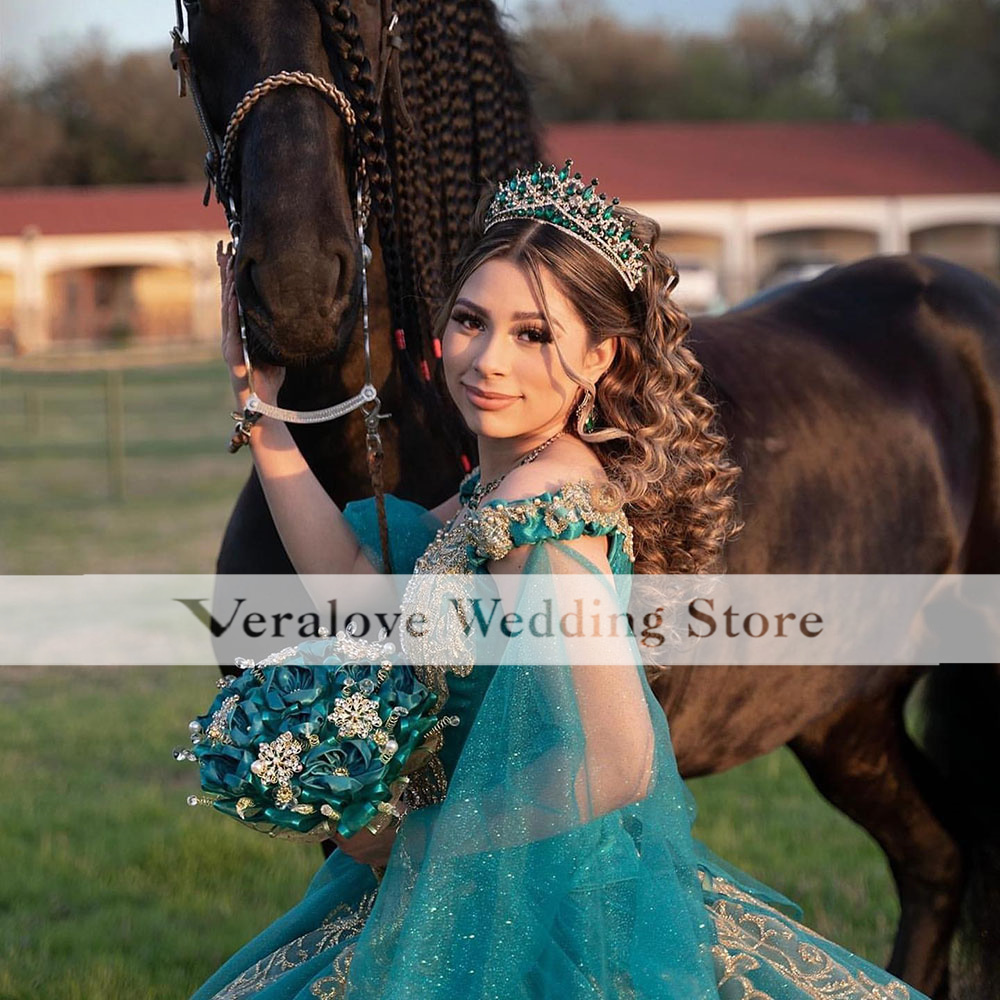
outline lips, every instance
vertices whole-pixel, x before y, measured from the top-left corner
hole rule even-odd
[[[462,382],[468,398],[472,404],[482,409],[498,409],[509,405],[521,397],[518,396],[486,391]]]

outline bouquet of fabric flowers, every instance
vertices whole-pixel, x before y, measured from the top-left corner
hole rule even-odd
[[[441,743],[443,726],[458,724],[457,716],[439,718],[435,713],[437,695],[421,683],[411,666],[393,662],[394,646],[380,634],[378,643],[357,639],[353,633],[338,632],[333,639],[321,629],[321,637],[274,653],[259,662],[236,658],[241,674],[220,679],[219,693],[206,713],[189,723],[192,747],[174,750],[175,759],[198,762],[204,795],[189,796],[190,805],[208,804],[248,825],[271,835],[316,840],[327,839],[335,832],[347,838],[366,827],[374,834],[399,813],[397,804],[411,773],[426,765]]]

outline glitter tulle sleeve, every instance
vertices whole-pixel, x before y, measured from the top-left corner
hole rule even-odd
[[[710,935],[690,835],[690,813],[670,746],[666,722],[645,681],[639,658],[617,667],[578,666],[546,649],[542,667],[535,638],[526,631],[510,640],[488,686],[442,803],[412,812],[403,823],[373,911],[354,949],[346,1000],[398,997],[531,998],[545,997],[644,996],[676,1000],[717,998]],[[584,574],[596,588],[615,585],[563,541],[535,543],[520,580],[519,608],[525,611],[550,596],[559,608],[570,592],[560,582],[565,574]],[[628,577],[618,577],[617,586],[628,589]]]

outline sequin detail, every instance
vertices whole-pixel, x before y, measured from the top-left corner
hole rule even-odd
[[[331,974],[313,982],[310,987],[310,993],[319,1000],[342,1000],[346,992],[348,974],[355,947],[353,942],[344,947],[334,959]]]

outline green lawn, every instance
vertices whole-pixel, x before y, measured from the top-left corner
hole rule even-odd
[[[123,375],[124,427],[124,500],[111,499],[107,458],[104,376],[101,372],[34,374],[0,372],[0,469],[0,571],[10,574],[127,572],[211,573],[231,505],[250,468],[247,451],[232,456],[225,450],[232,428],[232,398],[224,366],[215,363],[158,370],[131,369]]]
[[[232,951],[299,898],[321,858],[318,848],[268,840],[206,809],[189,809],[184,800],[196,787],[194,766],[174,763],[170,750],[185,739],[187,722],[212,699],[215,673],[206,668],[35,669],[0,668],[0,783],[5,791],[0,826],[0,1000],[123,1000],[185,997]],[[30,376],[4,371],[0,380],[0,568],[5,573],[211,572],[227,513],[247,471],[248,455],[227,455],[229,391],[221,364],[125,374],[125,500],[108,499],[101,375]],[[887,958],[897,910],[884,859],[868,837],[816,795],[793,757],[783,750],[721,776],[691,782],[701,810],[697,831],[716,852],[802,903],[807,923],[875,961]]]

